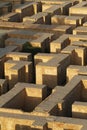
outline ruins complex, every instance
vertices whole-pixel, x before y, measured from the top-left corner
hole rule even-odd
[[[0,0],[0,130],[87,130],[87,0]]]

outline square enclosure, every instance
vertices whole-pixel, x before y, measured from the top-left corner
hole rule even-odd
[[[13,89],[12,89],[7,93],[5,94],[7,95],[3,95],[4,97],[4,103],[1,97],[0,103],[1,101],[0,106],[0,107],[4,108],[19,109],[26,112],[32,112],[36,106],[42,102],[42,100],[44,100],[46,98],[47,94],[47,87],[44,85],[39,85],[24,83],[17,83]]]

